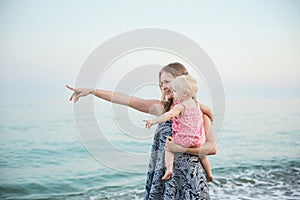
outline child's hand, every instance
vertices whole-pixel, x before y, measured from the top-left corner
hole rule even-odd
[[[152,125],[156,124],[151,120],[144,120],[142,121],[146,122],[146,128],[150,129]]]

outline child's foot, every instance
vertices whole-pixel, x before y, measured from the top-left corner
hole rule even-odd
[[[166,180],[170,179],[172,175],[172,171],[166,171],[164,177],[163,175],[162,180]]]
[[[208,182],[212,182],[214,178],[213,175],[207,175],[207,177],[206,177]]]

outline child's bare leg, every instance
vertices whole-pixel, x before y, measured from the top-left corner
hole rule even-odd
[[[213,181],[213,178],[215,177],[213,177],[209,161],[207,157],[202,157],[201,160],[201,162],[206,172],[207,176],[207,181],[209,182]]]
[[[167,169],[163,177],[162,176],[162,180],[167,180],[171,178],[173,171],[174,154],[174,153],[167,151],[165,151],[165,164],[167,168]]]

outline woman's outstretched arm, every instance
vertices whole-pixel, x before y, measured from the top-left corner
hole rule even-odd
[[[200,157],[202,157],[208,155],[213,155],[217,153],[216,141],[212,130],[211,122],[209,117],[205,115],[203,115],[204,125],[206,136],[206,143],[199,147],[191,148],[186,148],[179,145],[174,142],[172,137],[168,137],[167,140],[165,149],[172,152],[181,152],[199,156]]]
[[[145,113],[149,113],[155,115],[159,115],[161,114],[163,110],[162,105],[161,105],[159,100],[152,100],[154,99],[149,100],[143,99],[118,92],[109,91],[96,89],[97,90],[86,88],[74,88],[70,86],[67,85],[67,88],[73,91],[73,93],[70,98],[70,101],[74,100],[74,104],[75,103],[80,99],[78,98],[91,94],[95,95],[97,97],[110,102],[128,106],[137,110]]]

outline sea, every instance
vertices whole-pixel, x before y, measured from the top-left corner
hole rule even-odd
[[[50,99],[1,100],[0,107],[0,199],[39,199],[96,200],[126,200],[143,199],[144,190],[151,145],[155,128],[134,135],[127,132],[118,126],[123,119],[112,112],[113,108],[110,103],[94,98],[94,115],[98,128],[94,129],[90,126],[78,127],[78,120],[76,114],[76,105],[64,98]],[[282,199],[295,200],[300,199],[300,98],[285,98],[244,98],[226,99],[226,108],[223,126],[214,131],[216,135],[218,151],[216,155],[209,156],[214,179],[209,185],[211,199],[245,200],[258,199]],[[129,119],[138,130],[144,129],[143,120],[150,117],[129,109]],[[101,133],[102,139],[85,138],[91,129],[96,136],[98,129]],[[79,120],[88,122],[92,120],[87,117]]]

